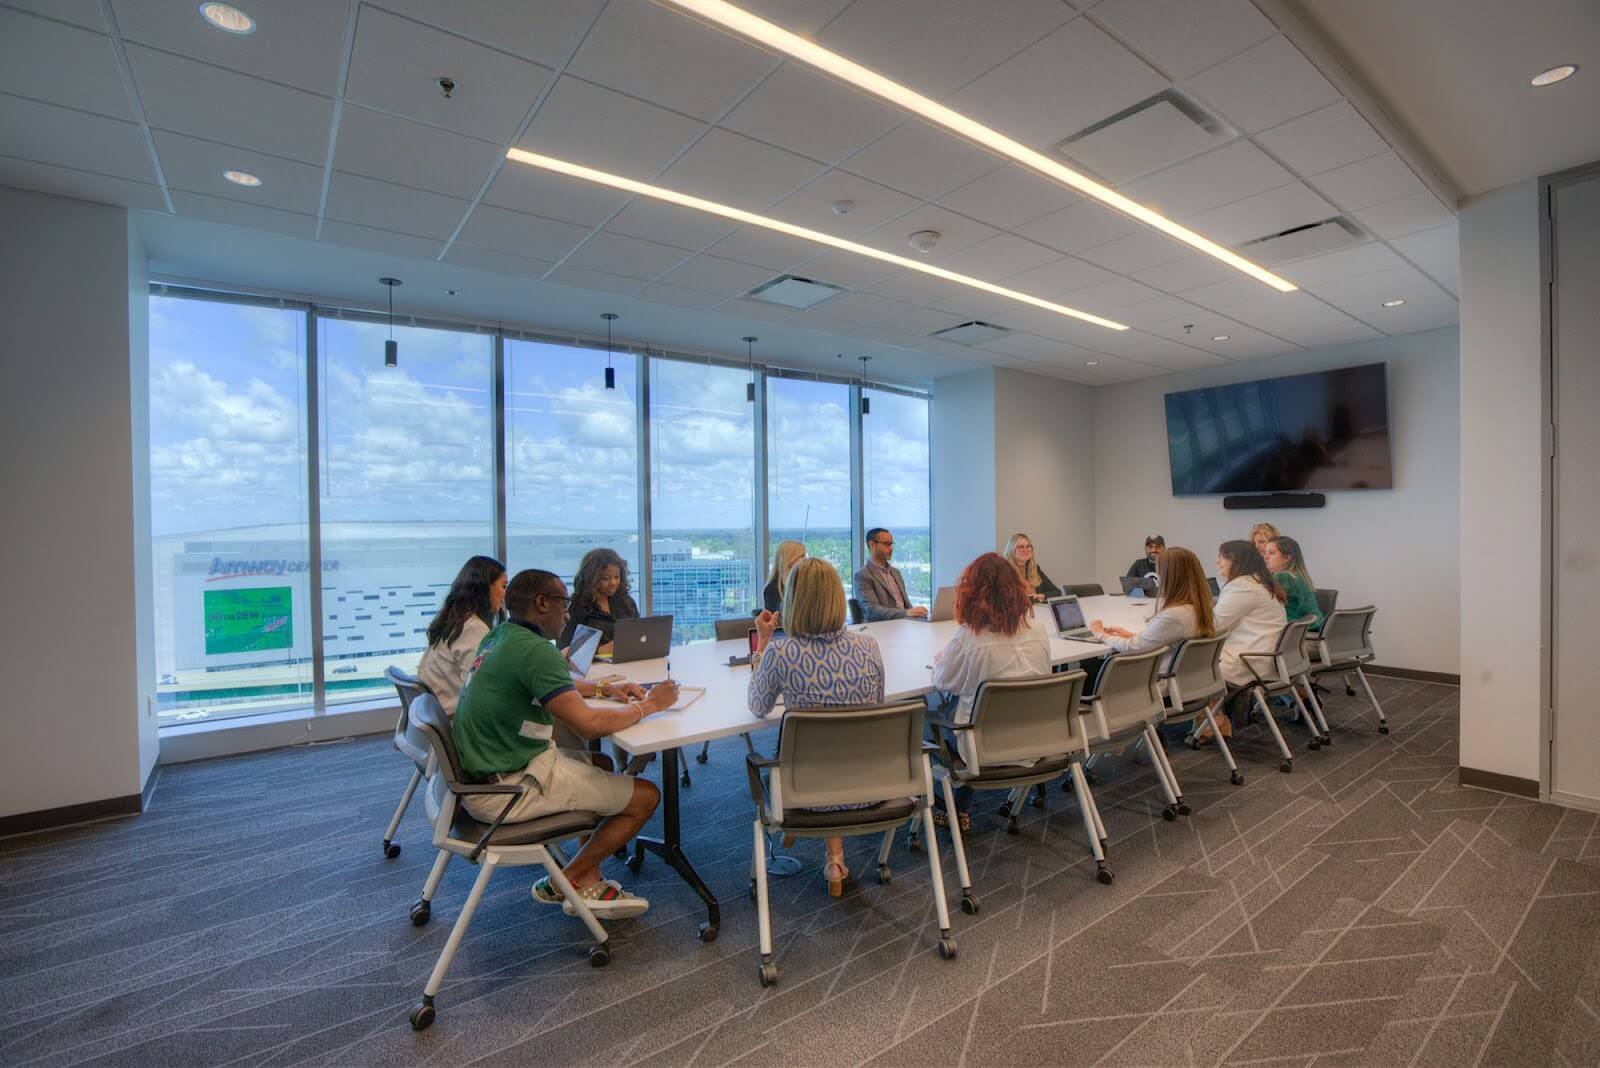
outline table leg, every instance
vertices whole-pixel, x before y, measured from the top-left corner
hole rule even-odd
[[[720,907],[717,899],[700,877],[681,848],[679,750],[674,748],[661,751],[661,786],[663,794],[663,838],[657,839],[641,836],[635,839],[635,851],[629,862],[630,868],[637,872],[642,864],[645,851],[659,855],[697,894],[707,905],[707,920],[698,927],[701,939],[709,943],[717,938],[720,926]]]

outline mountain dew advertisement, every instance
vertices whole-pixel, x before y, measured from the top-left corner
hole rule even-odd
[[[292,624],[292,590],[289,586],[232,590],[204,590],[205,653],[211,655],[290,649],[293,645]]]

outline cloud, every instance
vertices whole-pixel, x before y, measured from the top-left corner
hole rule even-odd
[[[152,412],[155,417],[200,430],[209,438],[290,444],[297,441],[299,433],[298,405],[261,379],[253,377],[233,388],[184,359],[156,368],[151,385]]]

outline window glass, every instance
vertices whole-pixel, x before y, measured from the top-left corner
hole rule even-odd
[[[850,387],[842,384],[773,377],[768,379],[767,424],[768,552],[762,580],[763,588],[777,543],[791,539],[805,543],[808,554],[828,560],[839,571],[842,583],[849,586],[852,570],[850,419]]]
[[[864,528],[885,527],[893,533],[895,542],[893,564],[903,572],[908,594],[915,605],[932,603],[928,402],[924,397],[867,389],[865,395],[870,402],[870,413],[862,417]]]

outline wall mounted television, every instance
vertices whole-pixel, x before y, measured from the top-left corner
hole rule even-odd
[[[1385,364],[1380,363],[1166,394],[1165,408],[1173,493],[1177,496],[1393,488]]]

